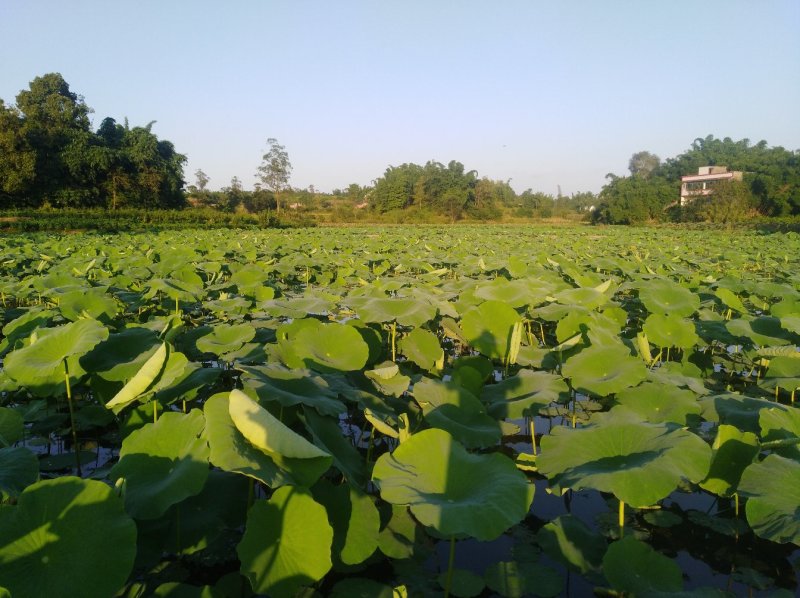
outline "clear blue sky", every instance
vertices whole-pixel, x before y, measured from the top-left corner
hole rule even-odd
[[[710,134],[800,149],[800,8],[798,0],[539,1],[535,0],[192,1],[170,0],[0,0],[0,97],[10,104],[35,76],[58,71],[94,111],[95,128],[106,115],[138,126],[156,120],[153,131],[187,155],[186,182],[199,167],[211,177],[210,188],[226,187],[235,174],[250,188],[269,136],[285,145],[294,168],[291,184],[327,190],[352,183],[368,184],[390,165],[456,160],[492,179],[509,179],[518,193],[528,187],[549,193],[601,190],[606,173],[626,174],[630,154],[645,149],[667,159],[687,150],[694,138]]]

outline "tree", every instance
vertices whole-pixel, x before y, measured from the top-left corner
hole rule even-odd
[[[200,168],[195,171],[196,184],[197,190],[202,193],[205,189],[210,179]]]
[[[751,216],[754,211],[756,203],[748,184],[742,181],[727,180],[718,182],[714,187],[713,191],[707,195],[698,197],[691,201],[684,211],[687,219],[729,225],[736,222],[742,221]]]
[[[283,191],[289,189],[289,183],[292,167],[287,153],[284,146],[280,145],[276,138],[268,138],[267,143],[269,147],[269,151],[262,156],[262,164],[258,167],[256,176],[266,190],[270,191],[274,194],[276,201],[276,212],[280,214],[280,207],[279,194]]]
[[[658,168],[661,162],[658,156],[647,151],[641,151],[632,155],[632,156],[629,162],[629,169],[632,176],[639,176],[646,179],[650,177]]]
[[[12,107],[7,107],[0,99],[0,206],[11,207],[11,201],[14,196],[26,196],[35,177],[36,153],[27,140],[23,131],[23,121],[20,112]]]

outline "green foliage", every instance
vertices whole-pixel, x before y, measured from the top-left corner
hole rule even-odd
[[[151,131],[152,123],[142,127],[129,128],[127,121],[123,127],[110,117],[103,120],[97,132],[92,132],[88,115],[92,112],[81,97],[73,92],[60,74],[52,73],[33,79],[28,90],[21,91],[16,98],[17,108],[8,108],[0,101],[0,186],[0,208],[49,205],[55,207],[104,207],[177,208],[183,206],[183,167],[186,157],[177,153],[169,141],[158,139]]]

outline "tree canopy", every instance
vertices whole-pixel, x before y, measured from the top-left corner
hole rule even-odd
[[[0,99],[0,207],[109,207],[175,208],[183,205],[183,166],[187,157],[178,153],[171,142],[159,139],[151,132],[152,122],[142,127],[130,127],[126,121],[122,126],[112,118],[104,118],[97,131],[92,131],[89,115],[93,112],[82,97],[71,91],[69,85],[59,73],[50,73],[33,79],[28,88],[17,95],[16,106],[8,106]]]

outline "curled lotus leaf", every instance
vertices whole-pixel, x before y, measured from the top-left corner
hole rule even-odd
[[[743,432],[733,426],[722,424],[717,428],[717,435],[712,445],[713,453],[711,464],[707,478],[700,483],[701,487],[719,496],[728,497],[735,493],[743,472],[755,459],[760,449],[757,436],[750,432]]]
[[[210,353],[217,356],[237,350],[255,337],[256,331],[254,327],[248,323],[231,325],[218,325],[213,327],[210,333],[197,339],[196,344],[198,350],[204,353]]]
[[[436,335],[422,328],[416,328],[401,339],[398,345],[399,350],[411,361],[412,361],[422,368],[429,371],[442,369],[444,362],[444,352]]]
[[[648,507],[668,496],[685,479],[696,483],[706,477],[711,459],[711,449],[700,437],[674,424],[651,424],[638,421],[634,416],[620,417],[610,413],[594,415],[592,424],[578,429],[557,427],[541,441],[542,452],[537,458],[538,472],[546,476],[555,490],[589,488],[612,493],[620,500],[635,507]]]
[[[507,457],[497,453],[471,454],[447,432],[437,429],[430,429],[414,434],[398,446],[393,453],[384,453],[378,460],[373,471],[373,480],[379,488],[381,497],[389,503],[409,506],[412,513],[421,523],[447,536],[464,534],[486,541],[493,540],[525,517],[533,499],[534,487]]]
[[[75,321],[88,317],[104,322],[108,322],[116,316],[119,310],[119,306],[114,298],[105,294],[100,290],[94,290],[80,289],[63,294],[59,298],[59,308],[64,317],[71,321]]]
[[[160,342],[157,333],[146,328],[138,327],[132,327],[110,335],[81,358],[80,362],[82,367],[106,380],[121,382],[133,378],[147,360],[155,353]]]
[[[460,323],[465,337],[471,346],[487,357],[494,359],[506,360],[512,349],[512,338],[515,325],[521,322],[521,317],[513,308],[503,302],[495,301],[487,301],[467,311],[463,315]]]
[[[481,393],[481,398],[487,405],[487,412],[494,417],[516,419],[536,415],[540,409],[569,396],[569,387],[561,376],[544,371],[522,370],[516,375],[508,377],[498,383],[484,386]]]
[[[242,366],[242,383],[245,388],[255,393],[261,401],[275,401],[286,407],[302,404],[312,407],[324,415],[332,415],[336,416],[346,411],[346,407],[338,398],[338,392],[329,385],[320,375],[305,369],[288,369],[278,365],[268,365],[264,366]]]
[[[349,297],[346,302],[358,314],[360,319],[366,322],[384,323],[395,322],[403,326],[418,327],[435,318],[437,314],[437,308],[431,304],[411,298],[395,297]]]
[[[351,326],[337,323],[319,324],[303,327],[296,333],[291,341],[291,349],[295,356],[311,369],[323,372],[354,371],[362,369],[366,364],[369,357],[369,347],[357,329]]]

